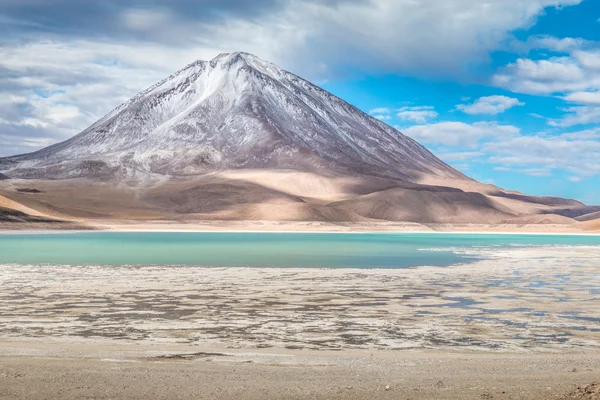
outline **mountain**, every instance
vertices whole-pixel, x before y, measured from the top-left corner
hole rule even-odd
[[[301,78],[247,53],[222,54],[210,61],[197,61],[131,99],[78,135],[66,141],[30,154],[0,159],[0,171],[14,178],[46,178],[57,179],[114,174],[129,176],[146,173],[175,176],[186,176],[224,169],[269,168],[316,172],[331,171],[343,173],[355,173],[410,180],[425,174],[461,178],[461,174],[441,161],[414,140],[329,93]]]
[[[0,195],[11,202],[4,212],[8,215],[10,209],[53,219],[83,222],[141,220],[195,221],[315,221],[368,224],[394,222],[430,224],[571,224],[576,217],[596,210],[573,200],[529,196],[476,182],[447,165],[414,140],[300,77],[247,53],[222,54],[210,61],[197,61],[134,97],[73,138],[32,153],[0,159]]]

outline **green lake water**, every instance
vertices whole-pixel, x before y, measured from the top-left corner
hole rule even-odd
[[[314,267],[337,268],[403,268],[421,266],[446,266],[473,261],[481,258],[481,254],[469,250],[491,248],[498,249],[519,246],[531,247],[564,245],[571,246],[600,246],[600,236],[544,235],[445,234],[382,233],[370,234],[316,233],[177,233],[89,232],[83,233],[40,234],[0,234],[0,264],[99,265],[176,265],[215,267]]]

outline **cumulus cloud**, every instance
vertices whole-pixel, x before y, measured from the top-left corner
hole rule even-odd
[[[565,101],[572,103],[580,104],[593,105],[600,105],[600,90],[595,91],[585,92],[574,92],[567,95],[563,97]]]
[[[578,138],[574,135],[564,134],[556,136],[544,136],[540,135],[524,136],[517,136],[507,140],[488,143],[483,146],[483,150],[492,154],[490,161],[497,164],[517,166],[533,166],[547,170],[557,169],[566,170],[579,177],[590,177],[600,174],[600,141]]]
[[[563,110],[566,114],[560,119],[551,119],[548,123],[553,126],[562,127],[569,127],[577,125],[595,124],[600,122],[600,106],[579,106],[575,107],[569,107]]]
[[[404,133],[417,140],[426,143],[440,145],[474,148],[478,146],[482,140],[488,140],[494,138],[501,138],[514,137],[520,133],[520,128],[510,125],[499,125],[494,122],[479,122],[471,124],[460,122],[442,122],[434,124],[414,126],[404,130]]]
[[[520,46],[516,46],[528,51],[538,49],[543,49],[550,50],[555,52],[564,53],[579,49],[592,43],[581,38],[558,38],[547,35],[536,35],[528,38],[526,42]]]
[[[432,106],[406,106],[397,110],[397,117],[404,121],[408,121],[421,124],[426,122],[429,120],[437,118],[438,114]]]
[[[600,82],[600,75],[596,75],[593,71],[587,71],[571,57],[557,57],[546,60],[519,59],[505,67],[503,72],[495,75],[493,80],[496,85],[503,87],[516,92],[535,94],[546,94],[563,93],[573,91],[584,91],[596,87]]]
[[[576,125],[598,123],[600,119],[600,53],[597,42],[586,41],[582,39],[543,37],[531,40],[533,47],[545,48],[562,54],[539,59],[527,58],[520,58],[506,66],[493,77],[493,84],[515,92],[539,95],[553,95],[578,106],[567,107],[562,109],[564,114],[562,118],[549,119],[548,123],[553,126],[562,127],[568,127]]]
[[[581,140],[600,139],[600,128],[592,128],[594,129],[589,129],[572,132],[562,134],[562,138],[570,140]]]
[[[538,177],[551,177],[555,170],[571,173],[571,181],[589,178],[600,174],[600,128],[596,128],[559,134],[552,136],[542,133],[526,135],[521,132],[519,128],[511,125],[500,125],[494,122],[479,122],[471,124],[460,122],[442,122],[434,124],[421,125],[409,128],[403,131],[408,135],[431,146],[432,150],[445,161],[450,163],[470,161],[485,162],[495,166],[492,170],[504,172],[511,171]]]
[[[465,104],[457,105],[457,109],[471,115],[485,114],[496,115],[502,113],[511,108],[517,106],[522,106],[526,103],[521,103],[518,99],[505,96],[495,95],[497,96],[489,96],[480,98],[472,104]]]
[[[36,0],[2,2],[2,14],[12,23],[4,29],[66,36],[75,32],[81,38],[113,37],[117,40],[144,40],[165,44],[192,47],[198,43],[237,46],[231,50],[244,50],[261,53],[264,57],[275,55],[286,56],[290,65],[309,55],[330,64],[340,63],[391,71],[449,72],[464,71],[474,62],[487,62],[489,50],[498,49],[514,30],[528,25],[547,8],[579,4],[582,0],[487,0],[474,3],[469,0],[343,0],[257,0],[250,2],[242,0],[176,0],[168,4],[157,0],[91,0],[87,1],[65,0],[40,1]]]
[[[569,101],[583,104],[598,102],[597,93],[600,87],[600,50],[591,47],[597,47],[597,43],[568,38],[560,39],[548,37],[543,39],[545,47],[564,54],[540,59],[520,58],[514,62],[507,65],[493,77],[493,82],[497,85],[516,92],[545,95],[558,94],[568,94],[564,97]]]

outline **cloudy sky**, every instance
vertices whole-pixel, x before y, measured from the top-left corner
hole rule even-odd
[[[221,52],[248,51],[307,78],[425,144],[447,162],[476,179],[533,194],[566,196],[600,205],[600,0],[169,0],[0,0],[0,156],[32,151],[74,135],[136,93],[197,59],[210,59]]]

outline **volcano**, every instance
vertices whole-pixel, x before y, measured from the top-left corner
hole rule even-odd
[[[105,218],[148,218],[222,220],[263,220],[351,222],[484,223],[570,223],[580,214],[597,211],[572,200],[531,197],[476,182],[443,162],[416,141],[315,85],[250,53],[224,53],[209,61],[197,61],[134,97],[73,138],[32,153],[0,159],[0,177],[9,177],[0,188],[1,194],[58,217]],[[37,195],[3,188],[36,187]]]
[[[227,169],[267,168],[319,172],[356,173],[411,180],[425,174],[460,177],[460,173],[444,163],[412,139],[307,81],[255,56],[245,53],[222,54],[210,61],[197,61],[133,98],[78,135],[66,141],[33,153],[9,158],[0,161],[8,176],[19,178],[60,179],[118,173],[128,176],[143,173],[176,176],[186,176]]]

